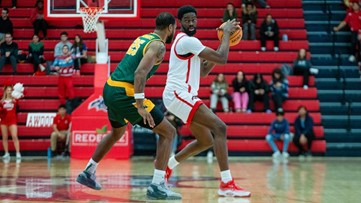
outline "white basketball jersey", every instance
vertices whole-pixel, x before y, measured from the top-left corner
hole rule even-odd
[[[185,34],[181,32],[177,35],[173,44],[171,48],[171,52],[170,56],[169,67],[166,84],[165,91],[186,91],[196,96],[198,92],[200,80],[200,68],[201,60],[197,55],[204,50],[205,46],[196,38]]]

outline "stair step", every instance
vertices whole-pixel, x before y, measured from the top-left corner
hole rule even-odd
[[[349,112],[350,110],[351,115],[361,115],[361,103],[351,103],[350,107],[349,108],[348,103],[344,104],[343,104],[340,102],[321,102],[320,104],[320,108],[322,115],[347,115]]]
[[[330,128],[328,127],[337,128],[355,128],[360,127],[361,120],[361,116],[357,115],[351,115],[350,117],[350,121],[348,121],[348,116],[346,115],[323,115],[322,118],[322,123],[325,128]]]

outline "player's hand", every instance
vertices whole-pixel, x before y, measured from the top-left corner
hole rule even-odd
[[[151,114],[148,112],[147,112],[145,108],[141,107],[142,108],[138,108],[138,112],[143,119],[144,124],[146,125],[148,122],[148,124],[152,129],[155,125],[155,124]]]
[[[240,23],[241,22],[237,22],[236,19],[234,19],[230,21],[230,20],[227,21],[223,27],[222,27],[218,29],[222,29],[224,32],[225,33],[229,33],[236,29],[237,27]]]

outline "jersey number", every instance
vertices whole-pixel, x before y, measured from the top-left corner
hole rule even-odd
[[[142,44],[146,41],[144,40],[140,40],[139,38],[135,40],[129,48],[126,54],[133,56],[136,55],[137,52],[141,44]]]

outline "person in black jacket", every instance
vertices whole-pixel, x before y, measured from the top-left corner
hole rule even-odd
[[[248,102],[249,98],[248,94],[249,90],[249,85],[245,75],[244,72],[240,71],[237,74],[236,78],[232,81],[232,86],[234,90],[232,97],[233,99],[234,107],[236,111],[237,112],[246,112],[247,110]]]
[[[39,36],[37,35],[33,35],[33,41],[29,44],[28,53],[29,51],[28,60],[33,63],[34,71],[35,74],[38,70],[39,65],[40,66],[42,70],[40,71],[44,71],[44,66],[42,65],[41,64],[45,62],[44,55],[44,47],[43,43],[39,41]]]
[[[255,5],[251,3],[247,3],[246,5],[247,6],[243,8],[242,13],[243,34],[243,40],[255,40],[256,38],[256,32],[257,14],[257,10]]]
[[[5,40],[5,33],[8,33],[13,34],[13,25],[8,16],[9,10],[7,8],[3,8],[2,10],[2,14],[0,20],[0,44],[2,44]]]
[[[305,106],[300,106],[298,109],[298,113],[299,115],[296,119],[294,123],[295,129],[295,134],[293,140],[294,143],[298,149],[300,155],[311,155],[311,149],[312,143],[315,138],[314,132],[313,130],[314,122],[312,118],[308,113],[307,109]],[[304,145],[306,145],[307,143],[307,150],[305,150]]]
[[[304,89],[308,89],[310,72],[311,66],[312,66],[310,61],[306,59],[306,50],[304,49],[300,49],[299,52],[297,59],[294,62],[293,67],[293,71],[294,75],[302,75],[303,77],[303,87]]]
[[[282,108],[282,105],[284,101],[286,101],[289,95],[288,94],[288,85],[289,85],[288,81],[285,77],[281,70],[282,69],[277,68],[273,70],[272,75],[272,79],[270,83],[270,89],[272,97],[274,104],[275,110]]]
[[[5,42],[1,44],[0,49],[0,72],[1,72],[6,62],[10,62],[12,66],[13,70],[13,73],[16,74],[17,66],[18,47],[17,43],[13,42],[11,33],[6,33],[5,36]]]
[[[260,32],[261,48],[262,51],[266,51],[266,40],[273,40],[274,42],[274,51],[278,51],[279,49],[279,28],[277,23],[276,20],[273,19],[271,14],[267,14],[265,19],[262,24],[260,28]]]
[[[268,113],[271,113],[271,111],[269,107],[269,88],[268,84],[264,81],[262,74],[257,73],[257,74],[254,75],[253,81],[249,82],[249,95],[248,112],[250,112],[254,111],[254,101],[262,101],[264,105],[264,111]]]

